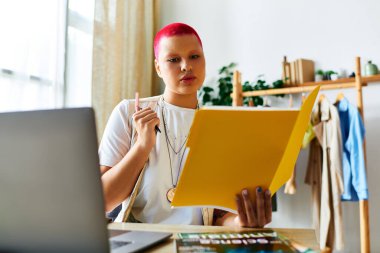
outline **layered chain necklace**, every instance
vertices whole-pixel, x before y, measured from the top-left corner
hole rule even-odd
[[[161,97],[162,106],[161,107],[161,111],[164,127],[165,137],[167,149],[169,157],[169,161],[170,167],[171,177],[172,187],[168,190],[166,194],[167,200],[171,203],[174,197],[175,192],[181,169],[182,163],[186,149],[184,148],[185,144],[186,143],[188,138],[188,133],[186,136],[184,141],[183,142],[180,146],[178,150],[175,149],[175,147],[174,143],[172,144],[169,138],[168,133],[168,129],[167,125],[164,110],[165,112],[165,103],[163,97]],[[180,155],[179,167],[178,170],[176,178],[174,178],[173,173],[173,169],[171,151],[172,150],[174,154],[174,156]],[[198,104],[197,106],[197,110],[199,108]]]

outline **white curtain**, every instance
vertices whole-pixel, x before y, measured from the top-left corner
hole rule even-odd
[[[95,0],[93,58],[93,63],[92,104],[95,109],[97,120],[97,125],[99,137],[101,136],[108,118],[112,110],[122,99],[133,98],[136,91],[139,91],[141,97],[155,95],[155,77],[153,61],[153,39],[155,28],[155,5],[158,1],[150,0]]]

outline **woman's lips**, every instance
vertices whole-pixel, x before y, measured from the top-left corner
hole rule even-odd
[[[192,81],[196,79],[196,77],[194,76],[186,76],[182,78],[181,77],[180,81],[186,84],[188,84],[192,82],[194,82]]]

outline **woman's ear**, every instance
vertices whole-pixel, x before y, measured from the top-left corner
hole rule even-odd
[[[162,78],[159,65],[157,59],[154,60],[155,66],[155,67],[157,74],[160,78]]]

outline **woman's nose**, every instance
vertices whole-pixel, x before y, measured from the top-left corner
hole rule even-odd
[[[186,72],[191,71],[192,69],[192,67],[190,63],[188,62],[190,61],[183,61],[181,67],[181,71]]]

